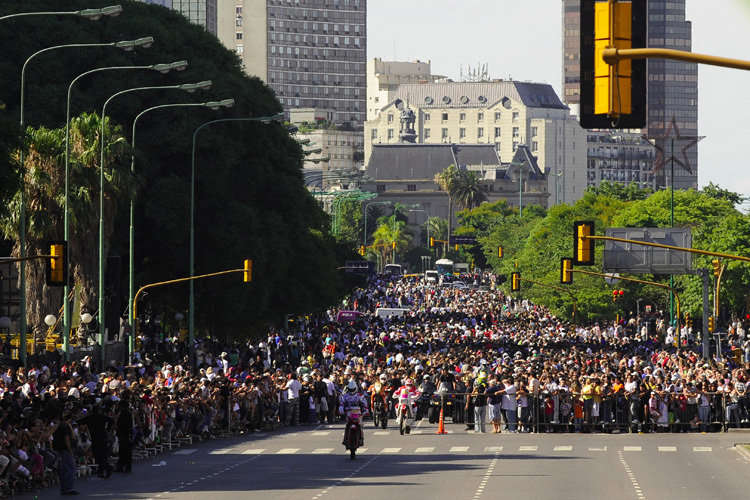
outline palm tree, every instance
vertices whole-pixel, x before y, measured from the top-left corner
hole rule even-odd
[[[438,185],[439,189],[446,192],[449,198],[448,213],[448,237],[451,233],[453,214],[453,206],[455,195],[456,182],[459,175],[459,172],[454,165],[449,165],[445,170],[435,175],[434,181]]]
[[[70,226],[68,248],[71,265],[70,274],[74,282],[81,284],[81,304],[95,311],[98,270],[98,253],[98,229],[100,177],[99,172],[101,119],[95,114],[84,114],[70,121],[70,177],[69,216]],[[27,256],[49,254],[48,242],[64,239],[65,162],[65,128],[49,129],[28,129],[29,147],[26,163]],[[122,135],[120,127],[112,127],[105,121],[106,148],[105,154],[104,255],[108,253],[118,203],[134,195],[135,185],[129,166],[130,151]],[[30,260],[26,266],[28,323],[37,335],[42,335],[47,328],[42,326],[42,318],[52,312],[56,313],[63,301],[62,288],[47,288],[45,282],[45,260]],[[17,191],[11,203],[10,214],[0,220],[0,228],[6,238],[18,240],[18,208],[21,192]],[[17,242],[12,252],[16,257],[21,252]]]
[[[378,226],[373,233],[374,243],[377,247],[383,262],[387,262],[387,258],[393,251],[392,243],[396,242],[396,252],[404,252],[411,244],[413,237],[413,232],[407,222],[400,220],[394,215],[390,216],[384,217],[378,220]]]
[[[377,204],[370,204],[366,206],[366,211],[365,216],[367,220],[366,226],[369,228],[373,228],[365,236],[365,241],[369,240],[368,236],[373,232],[377,225],[378,220],[385,215],[385,211],[383,205]]]
[[[483,184],[481,177],[477,171],[466,171],[456,179],[454,190],[456,203],[465,208],[470,209],[478,206],[482,203],[488,200],[488,196],[489,190],[487,185]]]

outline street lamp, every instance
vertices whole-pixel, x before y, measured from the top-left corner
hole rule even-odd
[[[190,278],[194,278],[194,258],[195,254],[194,235],[195,203],[195,164],[196,140],[198,132],[207,126],[218,123],[233,122],[248,122],[257,121],[265,123],[269,123],[273,121],[277,121],[283,118],[283,114],[279,114],[273,116],[237,118],[231,118],[219,119],[206,122],[196,128],[193,135],[192,145],[191,166],[190,212],[190,251],[189,274]],[[194,350],[194,281],[196,280],[191,279],[189,285],[189,309],[188,313],[189,319],[189,361],[191,369],[195,367]]]
[[[19,351],[19,355],[25,367],[26,359],[26,349],[25,344],[27,320],[26,315],[26,288],[25,265],[26,249],[25,178],[24,155],[22,148],[19,154],[19,160],[21,171],[21,191],[19,207],[19,236],[20,256],[21,260],[19,264],[20,284],[20,298],[19,302],[20,312],[20,333],[23,346]],[[20,131],[24,135],[25,75],[28,64],[37,56],[50,51],[65,48],[103,47],[113,47],[132,52],[137,47],[149,47],[153,42],[153,38],[146,37],[136,40],[105,43],[67,44],[49,47],[38,51],[31,55],[23,64],[21,76],[20,117]],[[67,200],[68,187],[67,182],[68,161],[67,152],[67,131],[66,134],[66,216],[68,207]],[[104,15],[115,15],[119,14],[116,8],[108,7],[110,13]],[[64,295],[66,304],[69,294],[69,288],[66,284]],[[69,338],[67,332],[63,339]],[[67,231],[64,239],[67,241]],[[70,321],[64,321],[65,326]],[[70,319],[64,315],[65,320]],[[65,350],[67,361],[67,348]],[[67,267],[69,262],[64,263]],[[98,11],[103,9],[92,9]]]
[[[28,12],[12,14],[0,17],[0,21],[12,18],[32,16],[52,16],[73,15],[94,21],[99,20],[102,16],[117,17],[122,11],[122,7],[118,5],[95,9],[87,9],[76,11],[54,12]]]
[[[134,351],[134,337],[137,330],[137,319],[134,313],[135,309],[133,304],[135,295],[134,276],[134,200],[131,198],[130,208],[129,263],[129,314],[132,319],[131,334],[129,338],[128,352],[131,359]],[[136,125],[141,116],[155,110],[176,107],[208,107],[214,110],[219,109],[223,107],[227,108],[234,105],[234,99],[226,99],[221,101],[213,101],[201,103],[175,103],[159,105],[148,108],[139,113],[134,120],[131,139],[131,145],[133,150],[135,150]],[[134,172],[135,168],[135,157],[131,156],[131,171]],[[195,85],[199,88],[209,82],[202,82]]]
[[[523,181],[522,168],[526,161],[525,159],[520,162],[511,162],[510,164],[511,168],[517,167],[517,181],[519,185],[519,218],[523,217],[522,216],[522,201],[523,185]]]
[[[429,234],[430,229],[429,226],[429,212],[425,210],[417,209],[412,209],[408,211],[411,212],[421,212],[426,214],[426,218],[427,236],[428,248],[429,246],[430,237]]]

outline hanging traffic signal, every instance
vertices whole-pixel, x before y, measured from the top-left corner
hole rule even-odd
[[[244,261],[244,282],[251,282],[252,280],[252,260],[248,259]]]
[[[430,237],[429,245],[431,248],[434,247],[434,237]]]
[[[65,286],[68,282],[67,255],[67,242],[62,241],[50,243],[50,254],[47,260],[46,273],[46,282],[47,286]]]
[[[365,247],[366,246],[362,245],[360,247],[360,255],[364,256],[366,252],[365,251]]]
[[[646,108],[647,96],[645,59],[621,60],[611,65],[603,60],[604,49],[618,49],[645,48],[647,44],[647,2],[622,0],[580,0],[580,123],[582,128],[642,128],[646,122]]]
[[[573,265],[589,266],[594,265],[594,240],[588,238],[594,235],[594,221],[578,221],[574,223],[574,252]]]
[[[719,278],[721,274],[721,259],[713,259],[712,262],[713,269],[713,273],[716,278]]]
[[[708,321],[708,329],[709,333],[713,333],[715,329],[715,321],[713,316],[709,316]]]
[[[504,252],[504,250],[502,246],[499,246],[498,249],[498,256],[499,258],[503,258]]]
[[[392,243],[392,249],[395,250],[396,248],[396,243],[394,240]]]
[[[573,284],[572,260],[571,258],[561,258],[561,284]]]
[[[511,291],[515,292],[520,291],[520,281],[521,281],[519,272],[513,272],[511,275]]]
[[[618,292],[617,290],[613,290],[612,295],[613,293],[613,302],[616,302],[618,297]]]

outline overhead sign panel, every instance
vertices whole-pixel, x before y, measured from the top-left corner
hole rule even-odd
[[[692,253],[683,251],[642,245],[635,243],[628,243],[617,241],[605,240],[603,259],[603,271],[608,272],[615,272],[637,274],[682,274],[692,270]],[[608,237],[659,244],[683,248],[692,248],[692,238],[690,228],[608,228],[604,234]]]

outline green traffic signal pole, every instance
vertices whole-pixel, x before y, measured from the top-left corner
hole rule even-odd
[[[136,326],[137,317],[135,314],[135,295],[136,297],[134,282],[134,199],[131,199],[130,206],[129,249],[129,311],[132,318],[128,349],[129,353],[129,360],[132,361],[135,345],[134,340],[137,329]],[[152,111],[161,109],[177,107],[208,107],[214,110],[224,107],[230,107],[235,103],[231,98],[223,101],[213,101],[201,103],[172,103],[159,105],[148,108],[140,112],[135,118],[133,122],[131,141],[132,149],[135,150],[136,127],[139,119],[144,115]],[[135,172],[135,156],[131,156],[131,172]],[[197,89],[204,85],[211,83],[207,81],[189,85],[195,85]],[[179,88],[185,87],[183,86],[176,86]]]

